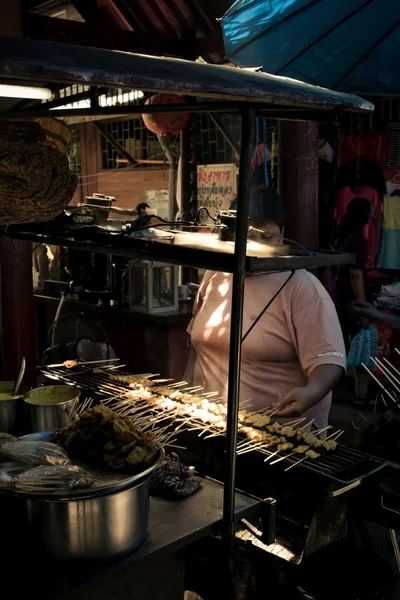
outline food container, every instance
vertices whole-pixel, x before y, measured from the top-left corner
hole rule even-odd
[[[63,385],[57,386],[47,386],[34,389],[25,394],[23,398],[24,400],[31,432],[36,432],[53,430],[61,428],[67,423],[74,408],[79,400],[79,391],[76,387]]]
[[[15,382],[11,381],[2,381],[0,384],[0,431],[6,433],[14,433],[23,422],[23,400],[22,402],[23,393],[19,392],[16,396],[12,394]]]
[[[56,495],[37,497],[21,492],[12,493],[23,501],[28,524],[32,529],[36,540],[40,539],[48,553],[60,560],[89,559],[102,559],[120,556],[134,550],[143,542],[147,534],[149,514],[149,481],[158,464],[165,456],[164,450],[160,450],[160,458],[149,468],[137,475],[128,475],[105,469],[89,467],[80,463],[80,465],[94,475],[97,479],[94,487],[68,493],[60,492]],[[51,437],[51,431],[27,436],[21,439],[48,441]]]
[[[132,551],[142,543],[147,533],[149,513],[149,481],[153,468],[149,474],[127,488],[108,495],[68,500],[26,500],[28,524],[37,529],[46,550],[54,557],[61,560],[112,558]]]

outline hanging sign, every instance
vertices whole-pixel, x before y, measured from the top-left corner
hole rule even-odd
[[[169,218],[169,194],[168,190],[146,190],[146,201],[150,208],[152,213],[157,215],[166,220],[170,219]]]
[[[236,166],[233,164],[216,164],[212,165],[197,165],[197,193],[198,207],[205,206],[212,214],[217,210],[229,210],[232,201],[236,198],[237,193],[236,174]]]

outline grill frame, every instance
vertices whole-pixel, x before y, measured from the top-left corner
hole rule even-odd
[[[322,452],[318,459],[301,462],[297,467],[313,473],[318,476],[343,485],[351,485],[360,480],[375,473],[384,467],[388,462],[338,443],[337,449],[333,452]],[[106,371],[99,373],[94,373],[92,367],[82,365],[71,370],[64,367],[53,367],[49,366],[39,367],[40,372],[46,377],[69,385],[73,385],[86,392],[102,397],[111,397],[124,394],[129,388],[128,384],[113,382]],[[286,468],[299,460],[301,455],[287,457],[278,464]],[[118,371],[119,375],[131,375],[128,373]],[[195,421],[191,420],[188,424],[188,428],[192,426]],[[275,465],[269,465],[265,467],[270,468]],[[283,452],[278,456],[283,456]]]

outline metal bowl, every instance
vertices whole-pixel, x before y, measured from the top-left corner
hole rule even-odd
[[[18,496],[25,504],[25,512],[28,523],[43,542],[45,549],[53,556],[61,560],[109,558],[119,556],[132,551],[142,543],[147,533],[149,513],[149,481],[155,469],[164,456],[164,450],[161,449],[159,459],[152,466],[141,473],[131,476],[106,469],[95,469],[82,463],[78,463],[97,478],[96,484],[91,488],[69,493],[63,492],[46,496],[40,496],[13,491],[12,494]],[[22,440],[48,441],[53,432],[45,432],[23,436]]]
[[[0,431],[6,433],[15,433],[19,426],[23,421],[23,403],[22,399],[24,391],[19,393],[19,394],[8,399],[0,399]],[[12,394],[15,382],[11,381],[0,381],[0,394],[8,393]]]
[[[68,421],[79,399],[80,392],[77,387],[65,385],[58,385],[35,388],[23,396],[31,431],[36,432],[46,431],[58,429],[64,427]]]

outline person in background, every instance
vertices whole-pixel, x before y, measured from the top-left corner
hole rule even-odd
[[[371,204],[367,199],[359,197],[352,200],[349,205],[341,225],[335,233],[335,238],[332,245],[336,251],[354,254],[355,260],[352,265],[345,265],[333,268],[335,272],[332,295],[334,300],[345,341],[350,345],[352,340],[362,327],[368,326],[368,320],[349,312],[349,303],[355,300],[360,301],[365,301],[366,297],[364,277],[369,257],[368,242],[364,235],[363,231],[371,216]],[[355,375],[356,386],[355,393],[355,405],[362,405],[366,403],[368,395],[368,375],[361,369],[355,368]]]
[[[400,317],[389,313],[383,312],[368,302],[364,301],[354,301],[350,306],[350,313],[352,313],[359,318],[367,319],[369,321],[373,323],[380,324],[395,332],[400,332]]]
[[[257,317],[286,281],[286,284],[242,344],[240,401],[252,399],[253,410],[259,411],[276,405],[280,409],[276,416],[282,418],[302,416],[314,420],[314,426],[318,429],[326,427],[331,403],[331,391],[345,369],[346,363],[344,343],[334,305],[325,289],[313,275],[303,269],[292,274],[288,272],[256,275],[246,279],[244,297],[243,334],[247,332]],[[232,274],[207,271],[202,280],[195,301],[192,320],[188,328],[194,352],[184,379],[203,386],[206,392],[214,392],[226,399],[228,375],[232,283]],[[249,224],[259,231],[264,240],[282,241],[284,207],[278,192],[269,186],[251,189],[250,199]]]

